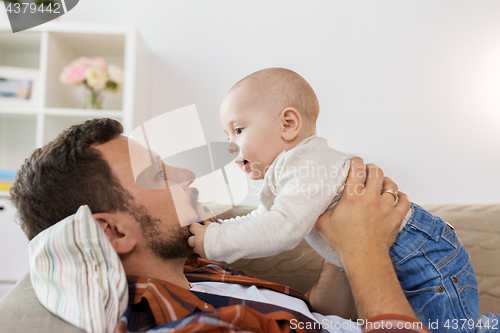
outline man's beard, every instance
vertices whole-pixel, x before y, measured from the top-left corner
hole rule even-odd
[[[195,212],[197,211],[197,207],[199,198],[199,191],[197,188],[191,187],[190,188],[190,195],[189,193],[190,198],[190,202]]]
[[[188,244],[188,238],[192,235],[189,231],[189,226],[182,227],[179,225],[171,226],[167,235],[158,228],[161,224],[161,220],[150,215],[143,205],[134,205],[127,210],[140,224],[143,237],[147,240],[149,248],[162,260],[167,260],[185,258],[195,258],[199,257]],[[190,200],[191,204],[195,212],[198,201],[198,190],[191,187]]]

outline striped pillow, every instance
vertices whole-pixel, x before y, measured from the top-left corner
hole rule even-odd
[[[119,318],[126,310],[128,303],[128,288],[125,273],[120,260],[102,229],[93,217],[88,206],[81,206],[75,214],[61,221],[37,235],[29,244],[31,282],[38,299],[44,307],[57,316],[75,326],[88,332],[113,332]]]

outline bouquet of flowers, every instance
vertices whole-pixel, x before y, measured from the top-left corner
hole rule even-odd
[[[66,66],[60,76],[60,80],[63,84],[72,85],[78,85],[83,84],[86,88],[85,108],[94,109],[102,109],[103,96],[102,94],[104,90],[107,90],[116,92],[120,90],[123,84],[123,71],[121,67],[113,64],[108,64],[102,57],[90,58],[80,57]]]

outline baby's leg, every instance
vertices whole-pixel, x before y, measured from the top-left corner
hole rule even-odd
[[[469,255],[452,228],[440,218],[426,211],[417,205],[412,204],[413,214],[409,222],[399,234],[395,243],[389,251],[399,280],[408,300],[420,320],[433,332],[451,331],[456,332],[473,332],[477,321],[479,309],[478,286]]]

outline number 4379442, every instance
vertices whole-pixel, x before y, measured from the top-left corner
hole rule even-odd
[[[49,13],[60,14],[60,3],[55,3],[53,7],[51,2],[47,5],[42,4],[38,5],[34,3],[15,3],[9,2],[5,10],[9,13],[13,13],[17,14],[22,13],[31,13],[33,14],[37,12],[42,13],[47,12]]]
[[[453,320],[447,319],[443,326],[448,329],[452,329],[455,330],[459,329],[463,329],[467,327],[470,329],[474,329],[474,327],[481,327],[491,329],[499,329],[499,323],[498,319],[493,319],[479,320],[475,323],[473,319],[466,320],[468,319],[451,319]]]

